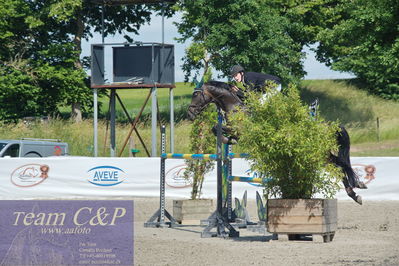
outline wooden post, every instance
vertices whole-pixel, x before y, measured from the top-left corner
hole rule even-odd
[[[377,140],[379,143],[380,139],[380,126],[379,117],[377,117]]]
[[[129,141],[129,157],[133,157],[133,153],[130,151],[137,148],[136,147],[133,136],[130,136]]]
[[[116,102],[115,100],[116,98],[115,93],[116,93],[115,89],[111,89],[110,100],[110,146],[110,157],[115,157],[116,151],[116,110],[115,106]]]

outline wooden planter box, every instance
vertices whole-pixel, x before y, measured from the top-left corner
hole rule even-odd
[[[200,225],[201,221],[207,219],[212,213],[214,211],[213,206],[213,199],[198,199],[194,200],[188,199],[182,200],[173,200],[173,216],[179,223],[189,225]]]
[[[267,231],[274,234],[288,234],[288,239],[293,240],[298,238],[298,235],[312,235],[318,234],[323,236],[323,241],[326,242],[332,241],[337,227],[337,199],[269,199],[267,202],[267,213],[268,217],[267,224]]]

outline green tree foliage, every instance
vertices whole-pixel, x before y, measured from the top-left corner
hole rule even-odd
[[[242,65],[248,70],[269,73],[281,77],[286,84],[304,75],[302,63],[303,57],[301,53],[303,46],[318,43],[317,54],[318,60],[327,64],[335,70],[354,73],[369,91],[388,99],[399,99],[399,36],[399,0],[356,0],[352,1],[340,0],[233,0],[229,1],[217,0],[204,0],[192,1],[188,0],[181,3],[180,8],[183,12],[182,22],[177,24],[181,36],[180,41],[192,40],[195,44],[187,49],[183,67],[187,80],[192,70],[197,70],[205,66],[205,61],[196,60],[199,54],[206,52],[209,59],[206,63],[228,75],[228,68],[237,63]]]
[[[0,112],[0,118],[7,121],[12,120],[16,117],[34,115],[41,112],[41,105],[36,103],[44,101],[41,96],[40,89],[35,84],[34,80],[22,70],[18,70],[8,67],[2,67],[0,70],[0,101],[1,105]],[[19,103],[25,103],[22,105]]]
[[[75,64],[79,59],[79,54],[74,46],[70,41],[71,32],[66,29],[66,25],[53,10],[53,6],[58,1],[39,1],[5,0],[0,5],[0,15],[2,19],[0,23],[0,68],[2,73],[8,73],[8,77],[1,77],[5,81],[1,85],[1,99],[2,106],[10,106],[3,111],[1,119],[12,120],[28,115],[53,115],[57,110],[57,106],[67,100],[67,96],[75,94],[76,90],[81,92],[88,89],[83,80],[87,77],[82,69],[78,69]],[[89,102],[87,95],[80,95],[82,103],[87,106]],[[7,103],[11,98],[15,99],[11,103]],[[21,98],[20,94],[26,96]]]
[[[181,2],[180,7],[183,13],[182,19],[178,26],[178,30],[181,35],[180,41],[192,40],[195,44],[186,51],[183,68],[186,74],[186,80],[190,75],[191,71],[195,71],[204,66],[204,61],[195,60],[205,52],[212,66],[227,75],[231,66],[239,63],[248,70],[269,73],[282,77],[285,83],[303,76],[304,72],[302,66],[303,55],[301,52],[302,44],[294,39],[290,34],[294,27],[288,18],[281,15],[280,4],[267,0],[233,0],[229,1],[219,0],[192,0]]]
[[[336,0],[335,5],[331,7],[329,12],[335,14],[335,16],[331,16],[329,21],[324,22],[323,28],[317,36],[317,40],[321,42],[317,50],[318,58],[329,65],[335,70],[352,72],[365,84],[369,91],[385,98],[399,100],[399,0],[356,0],[352,1]]]
[[[101,32],[101,7],[85,0],[1,0],[0,5],[0,73],[8,73],[9,77],[2,77],[3,82],[0,86],[0,102],[2,108],[13,104],[13,108],[2,111],[0,119],[15,120],[27,114],[33,115],[44,114],[51,115],[57,111],[59,106],[72,105],[87,112],[92,106],[91,91],[88,85],[88,80],[80,59],[82,38],[90,38],[93,32]],[[160,11],[160,5],[127,5],[123,6],[106,6],[105,19],[105,36],[110,34],[131,32],[136,33],[140,26],[149,21],[152,10]],[[166,6],[166,15],[170,15],[174,12]],[[20,99],[13,103],[6,103],[10,99]],[[21,93],[26,97],[18,98]],[[132,40],[126,35],[127,40]]]
[[[271,178],[270,181],[264,183],[265,195],[286,198],[310,198],[318,192],[327,197],[332,197],[339,188],[338,181],[342,174],[334,165],[328,162],[329,151],[336,151],[337,147],[335,132],[339,129],[335,123],[326,124],[322,119],[316,121],[310,117],[308,107],[301,102],[298,91],[295,87],[290,86],[285,95],[266,88],[269,97],[263,103],[259,101],[260,95],[253,93],[248,93],[247,105],[248,109],[235,114],[231,123],[240,136],[239,142],[241,147],[250,154],[251,169],[255,172],[261,173],[264,177]]]

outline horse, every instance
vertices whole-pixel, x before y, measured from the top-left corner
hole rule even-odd
[[[199,88],[194,89],[192,96],[192,99],[187,112],[189,119],[193,121],[209,104],[213,103],[223,111],[225,121],[228,122],[228,114],[240,108],[245,108],[245,105],[241,98],[236,95],[231,89],[231,85],[223,82],[215,81],[212,81],[205,83]],[[362,200],[361,196],[356,194],[353,188],[367,189],[365,184],[359,180],[351,165],[350,158],[350,138],[346,129],[342,125],[336,133],[336,138],[339,150],[337,156],[330,152],[328,160],[341,168],[344,174],[342,181],[348,196],[360,205],[362,204]],[[239,140],[237,136],[232,135],[232,131],[226,126],[222,126],[222,134],[223,132],[222,140],[224,144],[235,144]],[[216,136],[216,125],[212,130]]]
[[[223,82],[215,81],[211,81],[204,84],[199,88],[194,89],[192,96],[192,100],[187,112],[188,118],[192,121],[209,105],[207,104],[213,103],[223,111],[224,115],[224,120],[228,123],[228,114],[235,111],[238,108],[245,108],[245,106],[241,98],[240,98],[234,93],[230,92],[231,85]],[[225,144],[236,144],[238,137],[233,135],[231,129],[226,126],[222,126],[222,142]],[[217,124],[211,129],[215,136],[217,135]]]

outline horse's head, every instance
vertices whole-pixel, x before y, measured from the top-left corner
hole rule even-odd
[[[201,113],[208,104],[212,102],[212,97],[207,91],[207,85],[205,84],[200,88],[196,88],[193,93],[192,96],[191,104],[189,105],[188,112],[188,117],[191,121],[195,119],[197,115]]]

